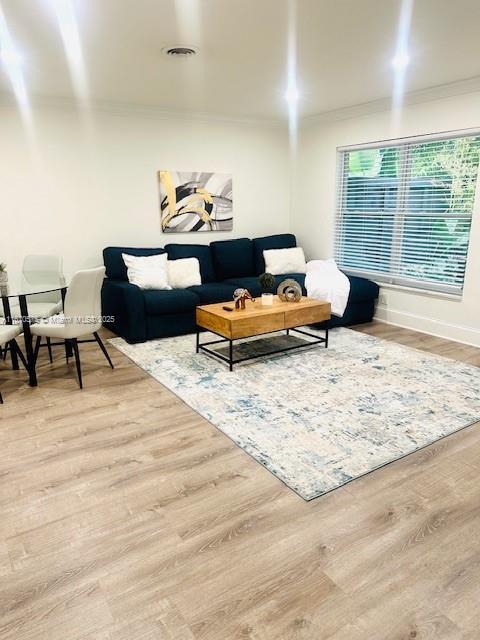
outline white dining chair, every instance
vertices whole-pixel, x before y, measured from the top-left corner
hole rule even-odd
[[[22,269],[22,274],[26,280],[34,279],[36,281],[44,277],[47,282],[50,279],[60,279],[63,275],[63,260],[61,256],[44,254],[32,254],[24,257]],[[38,319],[47,318],[62,312],[62,303],[61,294],[58,290],[44,293],[28,295],[27,302],[28,313],[31,318]],[[22,316],[19,304],[17,303],[10,304],[10,312],[11,316],[14,321]],[[51,340],[47,338],[47,345],[50,362],[53,361],[51,346]],[[0,317],[4,315],[2,307],[0,309]]]
[[[14,324],[2,324],[0,327],[0,346],[3,351],[14,350],[22,362],[26,369],[27,368],[27,364],[23,354],[16,341],[16,337],[21,334],[21,327]],[[0,404],[3,404],[3,398],[0,391]]]
[[[41,338],[59,339],[64,342],[52,343],[52,347],[59,344],[71,345],[75,358],[76,366],[80,388],[83,388],[81,365],[78,344],[86,342],[97,342],[112,369],[113,365],[108,353],[98,333],[101,326],[101,289],[105,273],[105,267],[79,271],[73,276],[65,297],[64,306],[64,314],[43,319],[31,326],[31,334],[37,336],[34,358],[37,359]],[[94,339],[79,339],[92,334]]]
[[[24,276],[27,280],[30,275],[38,279],[45,275],[47,280],[49,276],[53,275],[59,279],[63,276],[63,260],[61,256],[51,255],[39,255],[33,254],[25,256],[23,263],[22,272]],[[62,311],[62,303],[61,294],[58,290],[49,292],[30,295],[28,299],[28,310],[30,315],[34,318],[48,317]]]

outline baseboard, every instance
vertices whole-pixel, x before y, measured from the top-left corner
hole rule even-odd
[[[480,330],[472,327],[440,321],[427,317],[385,307],[378,304],[374,319],[389,324],[409,329],[462,343],[471,346],[480,347]]]

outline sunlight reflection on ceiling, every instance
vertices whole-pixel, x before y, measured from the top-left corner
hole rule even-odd
[[[392,137],[397,137],[399,134],[405,91],[406,73],[410,61],[409,48],[409,42],[414,0],[402,0],[397,34],[395,54],[392,60],[392,65],[394,72],[391,121]]]

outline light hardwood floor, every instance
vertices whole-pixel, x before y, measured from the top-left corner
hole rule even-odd
[[[42,352],[37,390],[27,387],[23,371],[14,375],[0,364],[0,385],[6,402],[0,409],[0,640],[365,640],[480,639],[480,423],[307,504],[175,396],[110,347],[116,369],[111,372],[96,345],[83,346],[85,390],[78,390],[71,363],[69,376],[65,376],[65,361],[58,349],[53,367]],[[361,331],[480,366],[480,350],[375,322]]]

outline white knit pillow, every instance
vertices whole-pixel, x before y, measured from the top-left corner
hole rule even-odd
[[[180,289],[201,284],[201,278],[199,260],[193,256],[189,258],[185,258],[173,260],[168,260],[167,264],[168,278],[168,282],[173,289]]]
[[[171,287],[168,282],[167,269],[167,261],[168,257],[166,253],[149,256],[133,256],[129,254],[122,253],[122,257],[127,268],[128,281],[142,289],[146,289],[169,290]]]
[[[291,273],[306,273],[306,264],[304,252],[301,247],[296,247],[294,248],[278,249],[264,250],[263,254],[265,262],[265,271],[274,275],[279,275]]]

